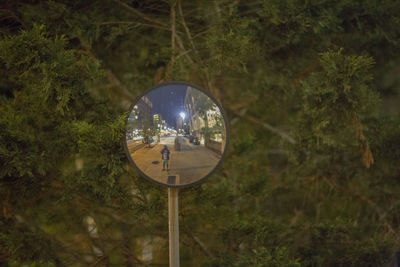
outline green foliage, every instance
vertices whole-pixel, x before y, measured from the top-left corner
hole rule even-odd
[[[301,266],[298,260],[293,260],[289,259],[288,254],[286,248],[276,248],[271,251],[263,247],[255,249],[250,253],[244,253],[239,255],[238,259],[228,259],[222,258],[206,266],[250,266],[265,267],[269,266],[278,267],[282,266],[293,267],[299,267]]]
[[[0,56],[2,71],[7,76],[3,84],[1,101],[2,111],[0,119],[0,124],[3,129],[1,133],[1,156],[3,164],[1,172],[1,178],[11,177],[15,178],[27,176],[41,176],[49,172],[52,167],[51,161],[56,162],[63,155],[60,151],[70,151],[67,144],[63,143],[61,133],[52,129],[62,126],[64,122],[82,115],[86,105],[81,99],[88,98],[88,93],[85,89],[85,83],[91,79],[95,79],[96,65],[84,58],[79,60],[72,51],[63,51],[66,42],[65,37],[58,37],[53,41],[46,38],[43,26],[35,26],[32,31],[25,31],[18,35],[3,39],[0,45],[2,52]]]
[[[329,52],[321,54],[320,64],[322,70],[313,72],[308,79],[302,83],[303,104],[299,116],[297,123],[297,127],[294,131],[300,137],[298,146],[300,155],[308,154],[310,156],[314,156],[309,152],[316,152],[320,155],[326,154],[330,154],[330,161],[334,158],[337,153],[342,154],[341,159],[343,159],[343,154],[350,152],[349,148],[353,147],[353,153],[357,154],[360,146],[366,141],[362,131],[361,121],[366,117],[371,116],[379,103],[379,98],[377,92],[369,87],[370,82],[372,78],[370,71],[374,62],[372,58],[360,56],[349,56],[343,55],[343,49],[336,52]]]
[[[172,35],[171,2],[158,0],[136,1],[36,1],[22,0],[17,2],[8,0],[0,12],[2,17],[0,50],[0,266],[117,266],[168,265],[167,191],[145,181],[128,163],[122,145],[126,111],[134,98],[150,87],[168,79],[185,80],[202,86],[217,98],[228,113],[231,135],[227,157],[221,166],[205,183],[180,192],[181,262],[183,266],[385,266],[399,249],[400,131],[399,111],[400,91],[397,75],[400,61],[400,4],[392,0],[290,1],[267,0],[235,1],[177,1],[175,7],[175,36]],[[146,261],[142,253],[151,244],[152,260]]]
[[[311,231],[311,246],[304,251],[302,255],[306,259],[306,265],[311,266],[384,266],[388,264],[392,252],[391,249],[392,245],[391,241],[378,236],[365,236],[363,232],[357,227],[346,222],[342,222],[338,221],[333,224],[323,224],[315,225]],[[349,246],[342,246],[347,243]]]
[[[20,261],[29,262],[37,262],[39,258],[39,263],[48,266],[55,266],[55,262],[59,261],[55,255],[56,246],[52,244],[51,239],[38,232],[32,230],[27,227],[20,227],[16,229],[10,228],[7,227],[7,223],[2,223],[1,226],[4,230],[0,232],[1,252],[8,256],[10,259],[11,267],[13,260],[20,263]]]
[[[261,247],[261,248],[253,250],[253,254],[247,254],[241,258],[239,255],[239,261],[233,264],[233,266],[255,266],[260,267],[265,266],[272,266],[276,267],[280,266],[297,267],[301,266],[298,260],[290,260],[288,256],[287,250],[284,248],[277,248],[271,251],[266,250],[265,248]]]

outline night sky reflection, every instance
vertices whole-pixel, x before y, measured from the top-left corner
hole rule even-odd
[[[176,118],[179,117],[179,113],[184,111],[184,100],[186,93],[187,89],[187,85],[176,84],[170,85],[165,85],[155,89],[146,94],[146,95],[153,104],[152,114],[161,114],[162,119],[165,120],[168,125],[176,128]]]

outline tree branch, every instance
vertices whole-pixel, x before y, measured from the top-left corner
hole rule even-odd
[[[178,0],[178,9],[181,20],[181,24],[182,24],[185,30],[186,34],[191,46],[197,57],[201,65],[201,66],[205,67],[205,65],[196,47],[192,36],[188,26],[187,26],[183,13],[181,4],[181,0]],[[214,88],[211,81],[210,76],[206,69],[207,68],[204,68],[204,75],[206,82],[206,84],[209,90],[214,93],[215,96],[218,100],[219,96],[219,92],[214,90]]]
[[[279,129],[259,119],[250,115],[246,115],[245,113],[246,113],[247,109],[243,109],[241,110],[245,112],[242,112],[233,111],[234,114],[239,117],[247,120],[251,122],[259,125],[273,133],[277,134],[278,135],[283,139],[288,142],[292,144],[295,144],[296,142],[293,137]]]
[[[154,28],[161,29],[168,31],[170,31],[170,29],[169,28],[157,25],[145,23],[136,22],[132,21],[109,21],[107,22],[103,22],[98,24],[98,25],[102,25],[119,24],[135,24],[135,26],[145,26]]]
[[[379,215],[379,218],[384,224],[387,228],[396,238],[399,241],[400,237],[386,218],[386,212],[379,207],[380,206],[370,199],[358,192],[358,190],[353,188],[352,190],[349,190],[334,183],[330,181],[326,178],[324,176],[324,181],[333,189],[344,192],[345,194],[352,195],[356,197],[367,204],[369,206]]]
[[[113,88],[118,89],[115,91],[125,99],[127,103],[125,104],[130,105],[135,99],[127,89],[115,75],[110,69],[106,69],[105,71],[105,75],[108,81],[109,81]],[[93,58],[97,60],[97,58],[90,46],[90,45],[80,38],[80,42],[83,48],[86,50],[85,54],[86,54]]]
[[[152,18],[151,18],[139,11],[125,3],[120,1],[121,0],[113,0],[114,2],[123,7],[132,13],[140,17],[149,22],[151,22],[160,26],[165,26],[163,27],[168,28],[166,25]]]
[[[175,59],[175,51],[176,47],[175,45],[176,33],[175,28],[176,30],[176,11],[175,13],[176,0],[173,0],[173,4],[171,6],[171,47],[172,51],[171,60],[171,68],[173,68],[173,66]]]
[[[28,222],[26,218],[19,214],[15,214],[13,220],[15,227],[20,228],[21,232],[27,232],[31,231],[41,235],[46,241],[50,242],[55,250],[53,254],[57,257],[53,259],[60,263],[60,266],[62,266],[59,257],[62,256],[59,254],[65,253],[70,255],[78,261],[83,263],[85,262],[82,256],[82,254],[75,250],[71,249],[63,242],[59,240],[56,236],[44,231],[41,227],[37,225],[31,220]]]
[[[199,58],[200,62],[203,64],[202,60],[199,55],[198,50],[197,50],[192,37],[189,29],[185,21],[181,5],[181,0],[179,0],[178,3],[178,8],[179,14],[181,18],[181,22],[185,30],[187,36],[191,45],[193,50],[195,53]]]
[[[215,259],[215,257],[207,248],[202,241],[189,230],[185,227],[182,227],[184,232],[196,243],[194,244],[197,244],[203,252],[204,253],[209,257],[213,259]]]
[[[172,50],[171,54],[171,58],[169,63],[168,64],[165,76],[167,80],[171,80],[171,78],[175,61],[176,47],[175,43],[176,37],[176,14],[175,10],[176,4],[176,0],[172,0],[170,11],[171,34],[171,50]]]
[[[176,35],[176,39],[179,47],[182,51],[182,53],[185,51],[189,51],[191,50],[186,50],[183,44],[182,40],[179,35]],[[190,57],[188,53],[185,53],[184,55],[189,62],[190,64],[194,64],[194,62],[192,58]]]
[[[11,192],[10,188],[8,188],[6,197],[5,198],[2,203],[3,205],[3,215],[6,221],[9,219],[9,215],[8,208],[10,200]]]

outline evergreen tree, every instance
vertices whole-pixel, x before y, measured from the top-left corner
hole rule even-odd
[[[180,237],[182,266],[386,266],[399,249],[400,131],[399,120],[400,6],[395,0],[290,1],[286,0],[214,1],[150,0],[44,1],[21,0],[4,2],[1,8],[0,75],[0,195],[2,210],[0,218],[0,262],[6,266],[100,266],[168,265],[167,190],[148,183],[130,166],[122,147],[128,106],[145,90],[163,81],[184,80],[202,86],[217,98],[228,113],[231,137],[227,157],[219,169],[205,183],[180,192]],[[149,262],[142,252],[151,244],[152,258]]]

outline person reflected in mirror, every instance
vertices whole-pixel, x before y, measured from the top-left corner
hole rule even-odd
[[[169,170],[169,167],[168,162],[169,164],[169,158],[170,152],[167,146],[168,145],[164,145],[164,147],[160,152],[162,156],[163,167],[162,171],[165,171],[165,166],[167,171]]]

